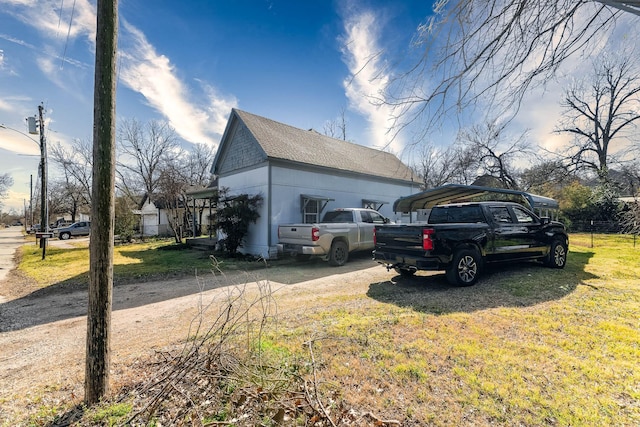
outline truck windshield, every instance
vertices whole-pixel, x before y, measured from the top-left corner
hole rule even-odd
[[[428,222],[432,224],[453,223],[476,223],[485,221],[480,205],[473,205],[471,206],[460,206],[438,207],[434,207],[431,212]]]
[[[322,222],[327,223],[336,223],[353,222],[353,215],[351,211],[330,211],[325,214]]]

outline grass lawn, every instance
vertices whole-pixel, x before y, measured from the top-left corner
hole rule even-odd
[[[187,276],[194,276],[196,272],[210,271],[212,266],[209,256],[206,252],[188,248],[184,245],[176,245],[173,239],[155,239],[140,243],[116,245],[114,249],[114,282],[118,283]],[[19,268],[23,273],[34,280],[39,288],[53,284],[86,285],[89,279],[89,255],[88,242],[75,243],[71,239],[70,242],[75,248],[62,248],[51,245],[47,247],[45,260],[42,260],[42,249],[34,244],[21,247],[22,256]],[[227,260],[224,264],[230,268],[236,268],[242,261]]]
[[[425,282],[424,278],[404,279],[397,277],[388,282],[371,284],[366,295],[354,295],[337,301],[330,297],[320,301],[305,322],[289,333],[288,340],[299,339],[290,351],[300,347],[302,341],[316,336],[316,357],[321,358],[320,376],[325,379],[326,394],[342,399],[359,408],[367,408],[388,419],[399,419],[406,425],[599,425],[640,426],[640,250],[629,236],[594,236],[592,248],[591,235],[572,235],[569,263],[564,270],[551,270],[535,265],[502,266],[492,269],[474,288],[451,288],[443,282]]]
[[[293,352],[311,337],[316,337],[315,346],[327,395],[355,406],[376,412],[383,418],[401,420],[403,425],[459,425],[592,426],[601,425],[640,426],[640,241],[635,248],[632,236],[596,235],[592,243],[591,235],[572,234],[568,265],[562,270],[552,270],[536,265],[503,266],[492,269],[473,288],[450,288],[444,280],[406,279],[397,277],[387,282],[371,284],[366,295],[321,299],[303,321],[286,334],[286,340],[296,343],[287,347]]]
[[[405,278],[391,274],[389,281],[346,285],[352,292],[316,296],[313,302],[296,309],[283,304],[278,313],[276,326],[259,330],[261,354],[272,354],[284,366],[318,388],[322,402],[337,425],[346,425],[347,414],[360,414],[361,425],[366,425],[363,413],[373,413],[369,426],[380,420],[397,420],[404,426],[498,425],[545,426],[640,426],[640,241],[637,247],[629,236],[575,234],[570,236],[570,252],[565,270],[553,270],[531,263],[490,268],[475,287],[463,288],[450,287],[442,275]],[[178,250],[168,258],[156,247],[140,246],[118,248],[116,275],[148,274],[145,265],[163,269],[169,275],[181,264]],[[236,416],[228,402],[193,393],[188,399],[199,411],[188,416],[233,425],[246,425],[232,421]],[[87,275],[87,259],[77,255],[50,250],[52,265],[65,256],[65,274],[54,267],[42,275],[60,275],[58,280],[76,280]],[[284,425],[312,425],[312,419],[299,414]],[[133,397],[118,421],[127,420],[133,407],[142,405]],[[253,387],[249,377],[235,383],[234,389]],[[31,256],[26,250],[22,266],[29,266]],[[268,416],[261,426],[274,424]]]

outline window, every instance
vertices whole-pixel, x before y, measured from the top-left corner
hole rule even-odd
[[[490,209],[494,222],[503,224],[507,223],[511,223],[513,222],[508,210],[506,207],[491,207]]]
[[[520,223],[532,224],[536,222],[534,217],[528,212],[523,209],[514,206],[513,210],[517,219],[517,222]]]
[[[377,224],[384,224],[385,222],[385,218],[381,215],[377,213],[373,212],[370,212],[371,220],[372,223]]]
[[[322,212],[326,206],[329,201],[333,201],[334,199],[322,196],[318,196],[301,194],[301,201],[302,219],[303,223],[315,223],[320,222]]]
[[[307,204],[306,202],[304,206],[303,219],[303,223],[315,223],[319,222],[320,218],[320,204],[318,200],[307,200]]]
[[[338,210],[334,211],[328,211],[325,215],[322,222],[327,223],[336,223],[353,222],[353,215],[352,211],[345,211]]]
[[[429,218],[429,222],[433,224],[446,223],[477,223],[484,222],[484,217],[480,206],[474,205],[465,206],[435,207],[432,209]]]

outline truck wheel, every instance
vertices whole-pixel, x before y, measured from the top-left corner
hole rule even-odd
[[[446,277],[448,282],[453,285],[460,286],[472,286],[477,282],[480,271],[481,259],[480,255],[477,250],[469,249],[463,249],[456,252],[453,257],[452,262],[448,269],[446,271]]]
[[[562,269],[565,266],[567,257],[567,245],[563,241],[559,239],[554,239],[551,244],[550,251],[544,259],[544,264],[549,267]]]
[[[416,272],[417,271],[412,269],[408,269],[400,268],[397,267],[393,269],[399,274],[404,277],[409,277],[413,276]]]
[[[70,233],[66,232],[62,233],[61,233],[59,237],[60,240],[68,240],[70,237]]]
[[[338,241],[333,243],[330,250],[329,257],[328,261],[330,266],[341,266],[345,264],[348,259],[348,248],[345,242],[341,241]]]

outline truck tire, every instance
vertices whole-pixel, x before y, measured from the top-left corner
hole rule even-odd
[[[551,244],[549,253],[547,255],[544,259],[544,264],[549,267],[554,268],[562,269],[566,265],[567,253],[567,246],[565,242],[559,239],[554,239]]]
[[[329,255],[328,261],[329,265],[334,266],[342,266],[347,262],[348,258],[348,248],[346,243],[342,241],[337,241],[332,244]]]
[[[471,249],[462,249],[455,252],[450,266],[446,271],[446,278],[449,283],[456,286],[472,286],[477,282],[480,271],[481,263],[482,262],[481,257],[477,250]]]

